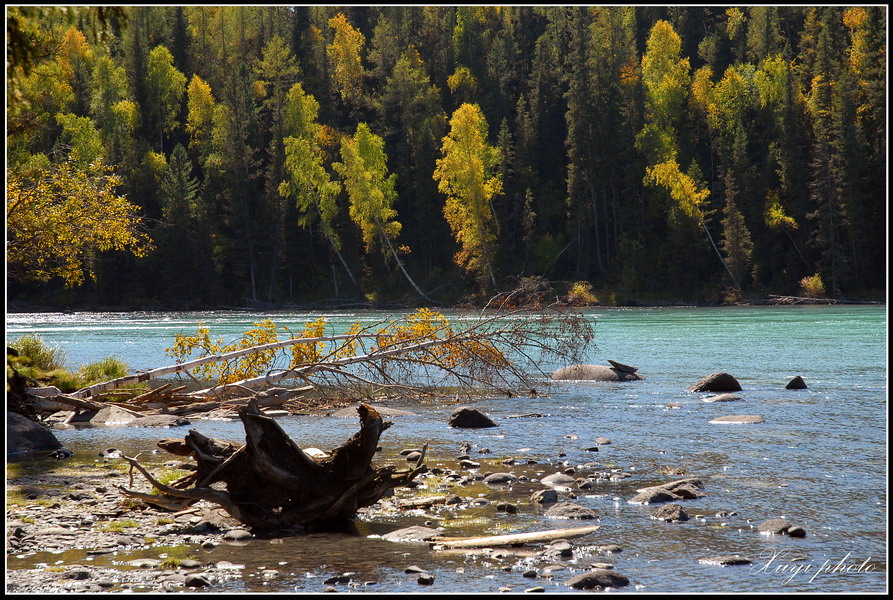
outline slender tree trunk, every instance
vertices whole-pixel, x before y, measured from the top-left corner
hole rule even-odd
[[[737,288],[740,289],[740,285],[735,277],[729,267],[715,243],[704,221],[702,219],[701,224],[711,244],[729,275]]]
[[[434,302],[414,281],[410,276],[406,270],[403,263],[395,249],[390,239],[383,231],[378,222],[375,223],[379,226],[379,233],[381,237],[387,245],[399,268],[406,279],[419,295],[430,302]]]

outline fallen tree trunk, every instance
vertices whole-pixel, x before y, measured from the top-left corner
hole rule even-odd
[[[352,517],[358,508],[374,504],[390,489],[406,484],[427,468],[419,465],[409,470],[397,471],[394,466],[374,467],[371,462],[382,433],[391,426],[370,405],[360,404],[357,409],[361,420],[361,430],[323,459],[316,460],[305,453],[272,418],[262,415],[256,402],[252,401],[238,411],[246,433],[246,444],[242,445],[213,439],[191,430],[182,444],[175,440],[161,440],[159,446],[177,455],[191,455],[197,462],[193,488],[181,489],[160,483],[133,458],[125,459],[164,495],[159,503],[181,509],[196,501],[205,500],[221,505],[232,517],[253,528],[260,530],[294,529]],[[148,501],[145,494],[120,487],[126,495]]]

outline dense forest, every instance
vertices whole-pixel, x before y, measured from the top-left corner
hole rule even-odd
[[[326,299],[454,304],[539,281],[586,283],[604,303],[655,301],[725,302],[766,294],[801,294],[804,277],[835,298],[886,297],[886,6],[685,7],[213,6],[55,7],[7,6],[7,306],[158,308],[295,305]]]

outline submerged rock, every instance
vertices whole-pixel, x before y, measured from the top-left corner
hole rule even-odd
[[[674,503],[660,507],[652,513],[651,518],[658,520],[669,522],[678,522],[687,521],[689,518],[687,514],[684,510],[681,505]]]
[[[559,502],[550,507],[544,514],[546,517],[553,518],[582,519],[599,519],[598,513],[593,510],[586,507],[568,502]]]
[[[744,399],[742,397],[734,394],[729,393],[725,393],[709,397],[703,399],[704,402],[726,402],[741,401]]]
[[[191,424],[189,420],[181,416],[173,415],[166,415],[161,414],[157,415],[149,415],[137,418],[125,424],[126,427],[177,427]]]
[[[758,526],[758,530],[760,533],[775,534],[784,534],[792,525],[790,522],[784,519],[774,518],[765,521]]]
[[[643,504],[641,505],[655,504],[665,502],[669,502],[680,499],[680,497],[669,491],[662,489],[654,489],[642,492],[641,492],[629,500],[628,503],[633,504]]]
[[[510,484],[516,481],[518,478],[510,473],[493,473],[482,478],[484,483],[490,485],[505,485]]]
[[[552,379],[558,381],[599,381],[608,382],[631,381],[642,380],[643,378],[635,372],[626,371],[613,367],[603,365],[585,364],[576,364],[561,368],[553,372]]]
[[[741,391],[742,389],[738,381],[730,374],[723,372],[716,372],[702,378],[688,388],[688,392],[730,392]]]
[[[765,419],[759,415],[731,415],[716,418],[709,421],[712,424],[755,424],[764,423]]]
[[[569,475],[562,473],[554,473],[541,479],[541,483],[551,486],[572,486],[577,484],[577,480]]]
[[[530,497],[530,502],[536,504],[548,504],[558,502],[559,499],[558,494],[554,489],[546,489],[544,490],[539,490],[532,493]]]
[[[413,526],[396,530],[381,536],[383,539],[394,542],[426,542],[435,537],[442,535],[441,530],[420,526]]]
[[[672,501],[682,499],[694,499],[706,496],[701,490],[704,486],[703,481],[698,478],[687,478],[669,482],[655,486],[637,489],[638,494],[629,500],[628,503],[645,505]]]
[[[751,564],[751,560],[743,556],[735,554],[736,555],[721,555],[710,557],[701,558],[698,562],[705,564],[709,564],[723,566]]]

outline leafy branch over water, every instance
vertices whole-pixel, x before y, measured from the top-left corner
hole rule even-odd
[[[365,326],[355,323],[343,334],[325,335],[326,321],[322,318],[307,324],[299,337],[268,319],[258,323],[235,341],[225,344],[222,339],[212,340],[209,329],[201,323],[195,335],[178,334],[167,353],[175,358],[182,369],[205,381],[213,382],[213,386],[192,393],[196,395],[225,395],[236,390],[272,385],[286,379],[298,379],[315,386],[330,385],[414,390],[457,385],[464,391],[485,390],[509,393],[531,387],[533,380],[542,375],[541,364],[560,362],[579,362],[594,343],[594,322],[573,311],[556,309],[524,310],[491,313],[474,320],[452,322],[442,313],[423,308],[400,319],[388,320]],[[279,340],[279,332],[290,334],[286,340]]]

